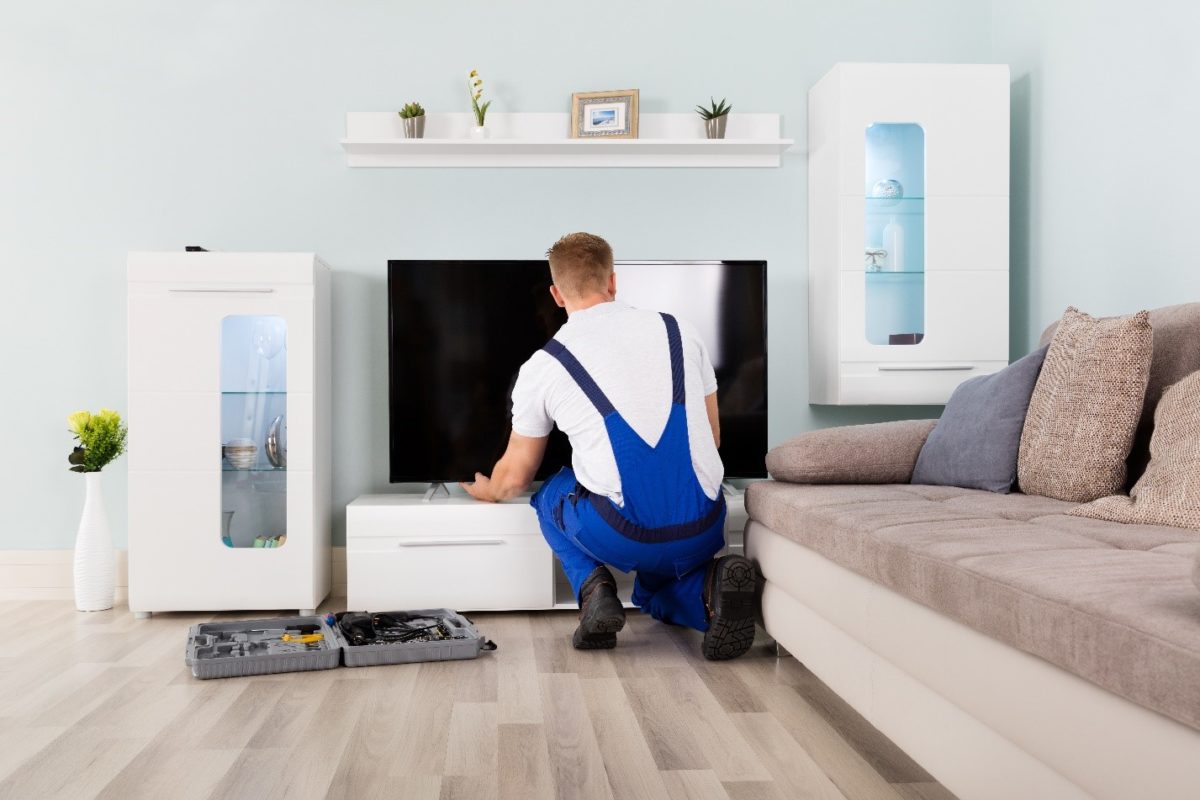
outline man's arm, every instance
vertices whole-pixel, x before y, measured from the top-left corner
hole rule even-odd
[[[720,427],[717,398],[717,394],[715,391],[705,397],[705,402],[708,419],[711,427],[715,443],[718,448],[720,447]]]
[[[532,438],[512,432],[511,436],[505,453],[492,469],[490,478],[477,472],[473,483],[464,482],[460,484],[473,498],[483,501],[494,502],[510,499],[520,494],[530,486],[542,461],[549,436]]]

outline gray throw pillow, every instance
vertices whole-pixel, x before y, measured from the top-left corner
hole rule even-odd
[[[980,489],[1000,493],[1009,493],[1017,478],[1018,453],[1027,411],[1048,347],[1042,347],[998,372],[965,381],[954,391],[940,419],[920,451],[911,483],[941,485]]]

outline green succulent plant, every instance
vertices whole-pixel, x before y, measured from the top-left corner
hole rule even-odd
[[[718,103],[710,97],[711,108],[706,108],[700,104],[696,108],[698,113],[703,119],[708,120],[717,118],[728,114],[732,111],[732,106],[726,104],[726,99],[724,98]]]
[[[420,117],[425,115],[425,109],[416,101],[405,104],[399,114],[400,118],[405,119]]]

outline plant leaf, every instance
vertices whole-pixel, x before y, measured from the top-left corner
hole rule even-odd
[[[87,471],[85,467],[81,465],[70,467],[70,471],[78,473],[83,473]]]

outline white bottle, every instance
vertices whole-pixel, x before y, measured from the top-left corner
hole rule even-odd
[[[904,230],[893,216],[883,230],[883,247],[887,252],[886,262],[888,271],[904,271]]]

